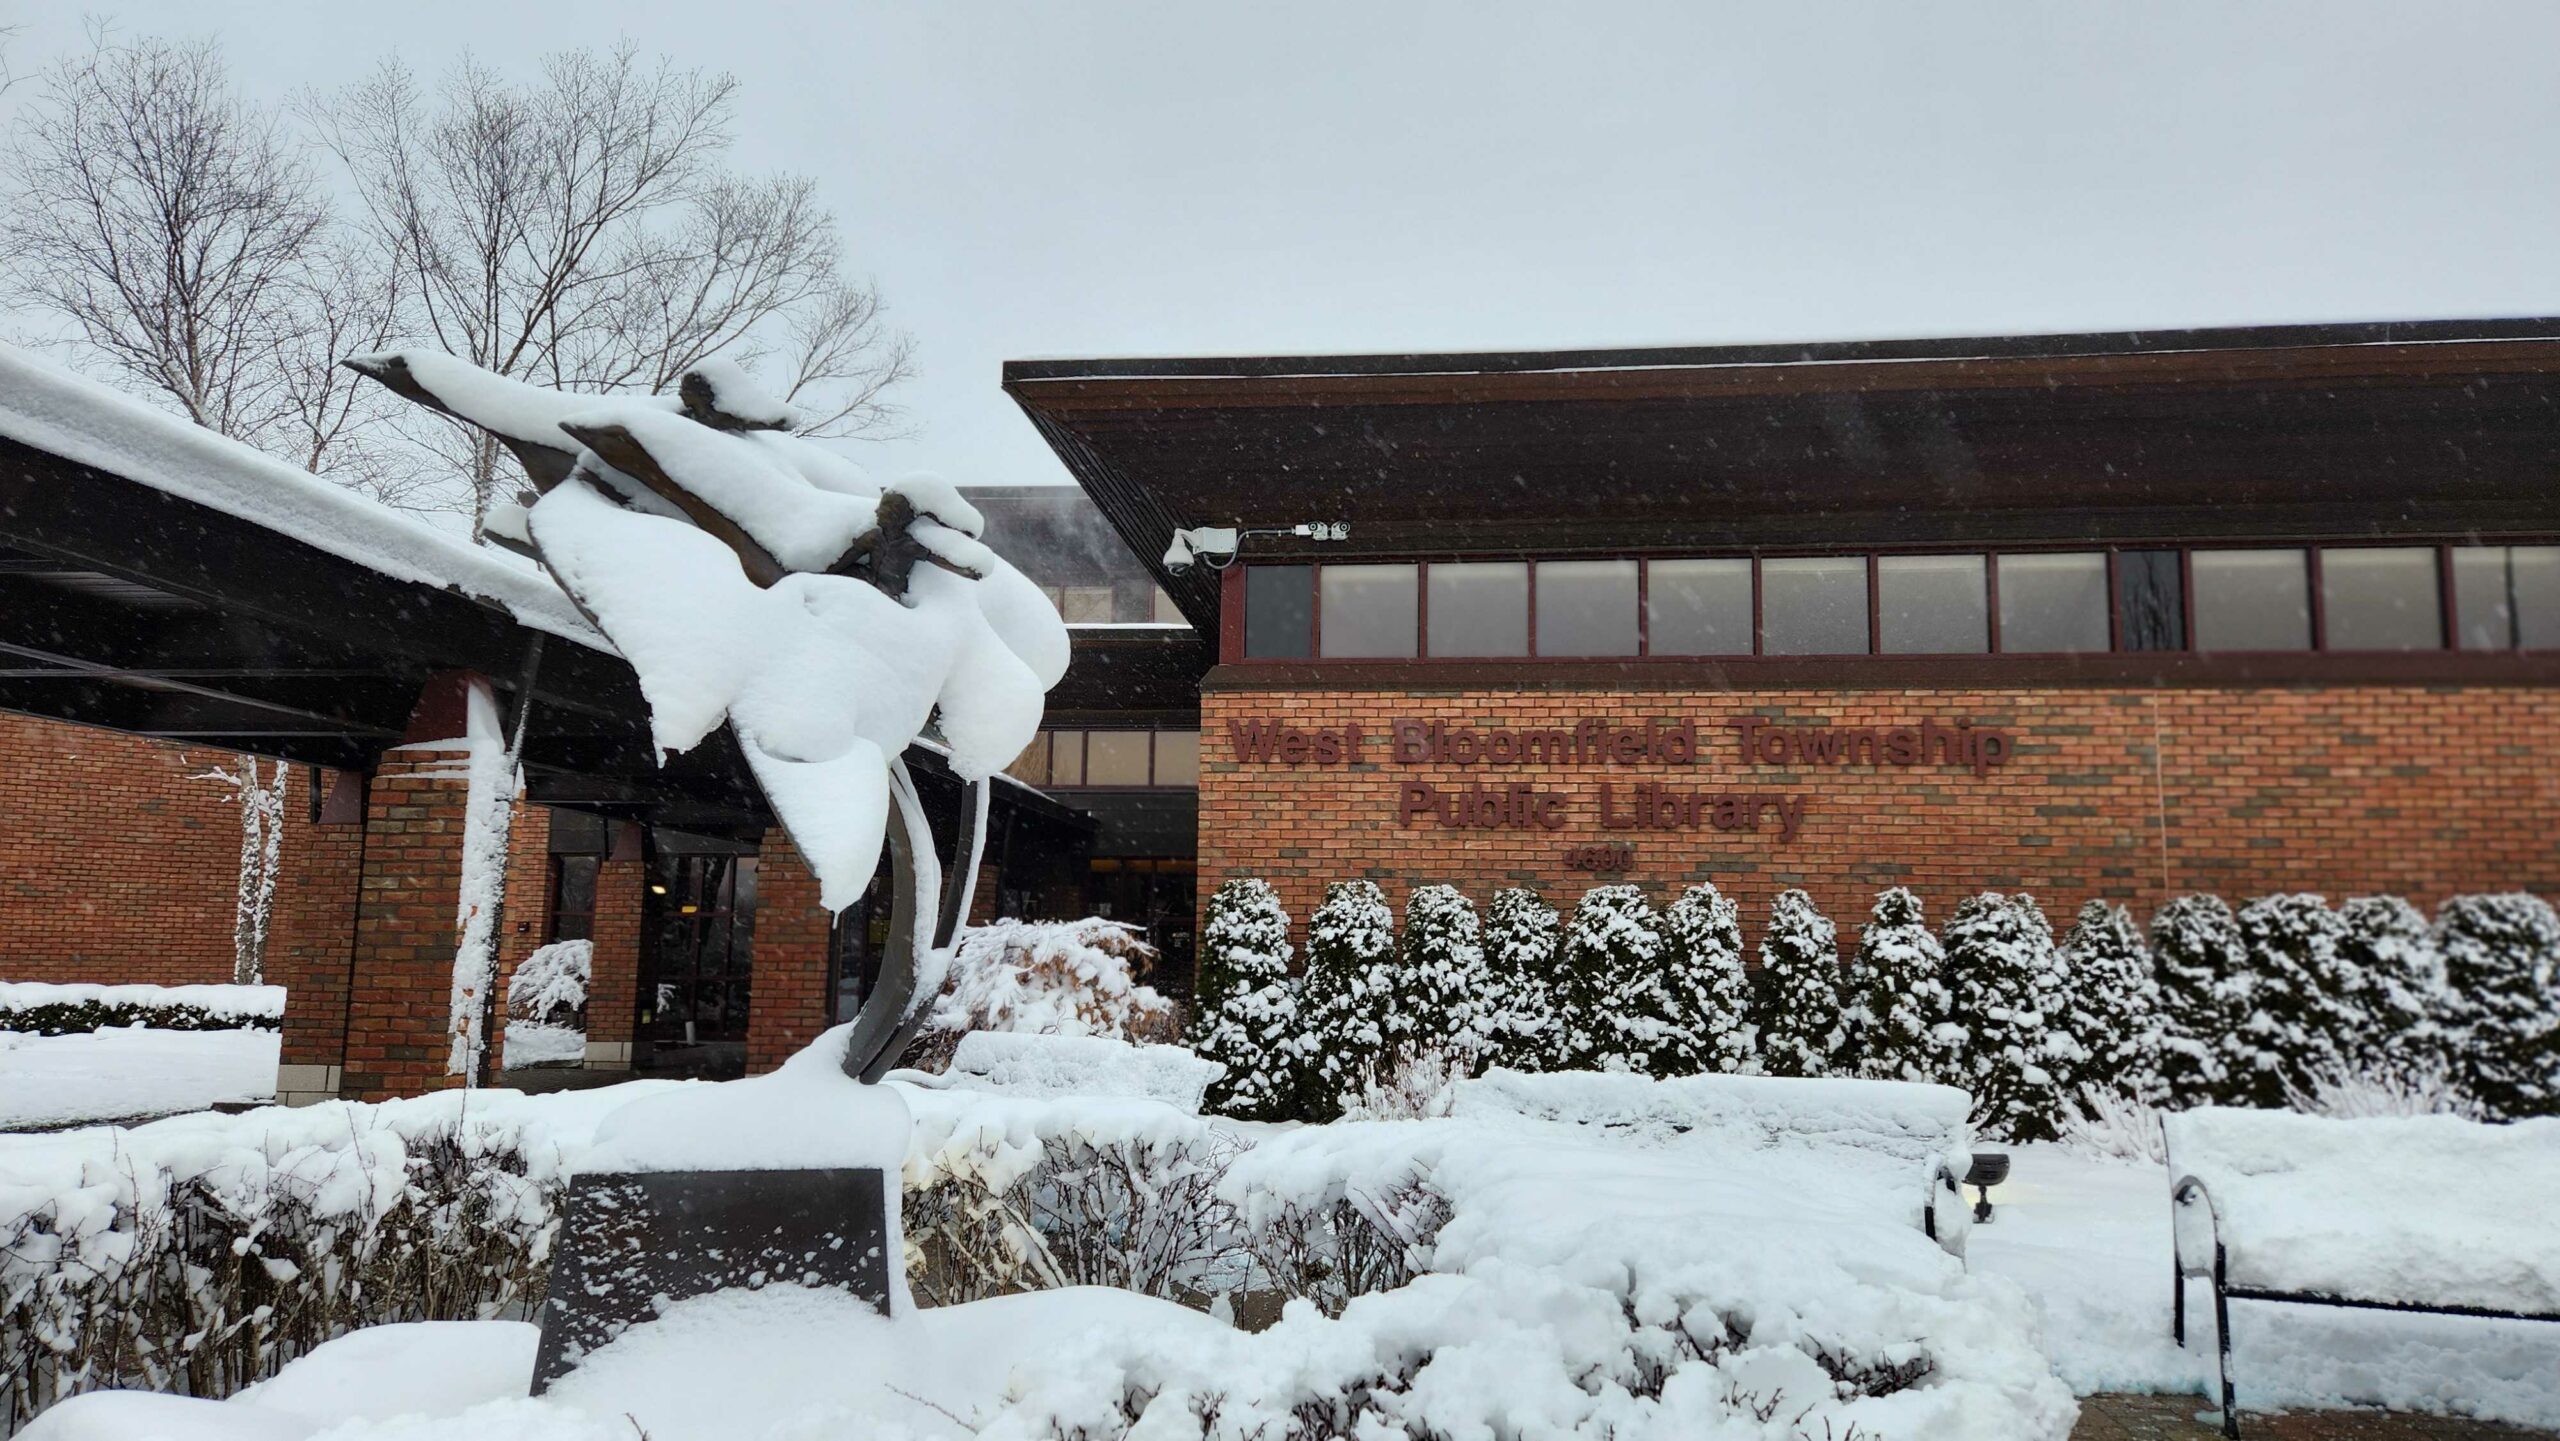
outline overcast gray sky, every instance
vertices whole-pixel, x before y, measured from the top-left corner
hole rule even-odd
[[[1829,4],[1205,3],[766,3],[762,0],[127,0],[97,9],[131,31],[220,34],[246,89],[270,95],[356,73],[393,47],[430,73],[465,46],[495,60],[623,36],[741,76],[743,160],[815,174],[920,355],[913,439],[862,451],[889,472],[927,466],[968,484],[1061,481],[1064,473],[998,388],[1000,362],[1016,357],[1550,347],[2162,327],[2219,323],[2560,313],[2560,3]],[[79,40],[80,7],[62,0],[0,0],[27,27],[14,50],[22,69]]]

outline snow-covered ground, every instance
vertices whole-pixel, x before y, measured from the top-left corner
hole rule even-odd
[[[48,1037],[0,1031],[0,1131],[161,1116],[204,1109],[218,1103],[272,1099],[281,1037],[273,1030],[168,1031],[136,1027]]]
[[[2027,1288],[2042,1312],[2044,1345],[2057,1373],[2077,1392],[2211,1392],[2215,1370],[2210,1287],[2191,1280],[2188,1296],[2190,1348],[2182,1352],[2171,1339],[2171,1233],[2167,1175],[2157,1166],[2088,1158],[2049,1144],[2014,1147],[2012,1179],[1991,1192],[1997,1219],[1972,1231],[1968,1255],[1974,1272],[2007,1277]],[[2244,1409],[2376,1404],[2398,1409],[2454,1412],[2560,1430],[2560,1326],[2235,1301],[2233,1373]],[[2496,1178],[2448,1177],[2444,1185],[2496,1184]]]

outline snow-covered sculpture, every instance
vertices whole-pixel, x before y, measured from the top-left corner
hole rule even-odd
[[[705,362],[684,373],[675,395],[624,397],[562,392],[509,380],[437,351],[407,351],[351,358],[345,364],[399,394],[485,431],[516,455],[538,493],[521,519],[531,553],[636,670],[659,755],[690,749],[726,720],[777,818],[818,878],[823,906],[837,912],[862,897],[887,842],[897,883],[882,977],[851,1030],[842,1064],[847,1074],[874,1081],[895,1062],[939,987],[942,941],[966,914],[984,834],[989,780],[1036,737],[1045,693],[1066,671],[1069,641],[1057,613],[1037,587],[979,541],[984,520],[953,486],[927,475],[876,486],[849,460],[790,433],[797,416],[726,362]],[[947,750],[951,768],[967,785],[956,875],[949,886],[903,753],[927,735]]]

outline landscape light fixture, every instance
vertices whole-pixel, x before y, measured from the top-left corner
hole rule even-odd
[[[1323,542],[1338,542],[1348,539],[1350,528],[1346,521],[1304,522],[1284,527],[1194,527],[1175,530],[1162,559],[1167,572],[1176,575],[1187,574],[1197,562],[1219,572],[1234,563],[1243,540],[1263,536],[1288,536]]]

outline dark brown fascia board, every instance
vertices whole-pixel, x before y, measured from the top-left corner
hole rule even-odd
[[[1979,389],[2062,385],[2311,384],[2560,370],[2560,320],[2540,318],[1916,341],[1602,351],[1164,359],[1013,361],[1004,366],[1004,388],[1035,413],[1330,403],[1449,404],[1548,399],[1666,400],[1709,396]]]
[[[2560,655],[2427,651],[2400,653],[2098,653],[2074,656],[1876,656],[1594,660],[1255,661],[1221,664],[1203,677],[1203,693],[1290,691],[1435,694],[1538,691],[1726,692],[1745,702],[1759,692],[1789,690],[1881,691],[2213,688],[2560,687]]]

